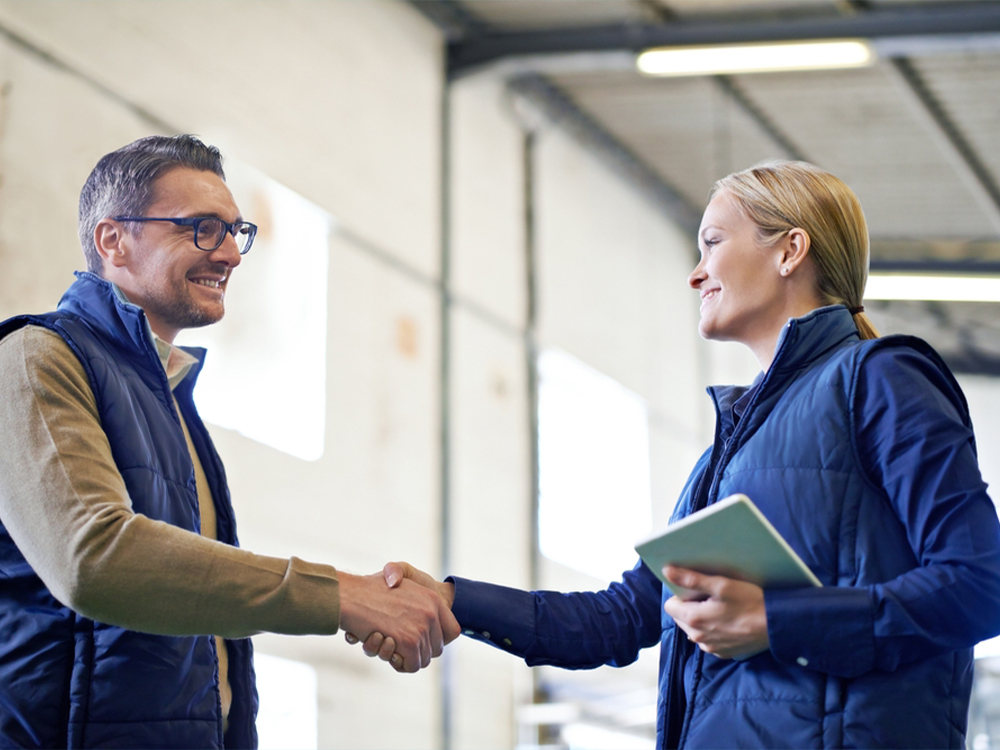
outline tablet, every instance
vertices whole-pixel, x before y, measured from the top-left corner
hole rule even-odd
[[[683,598],[690,595],[690,591],[667,581],[662,574],[662,568],[669,564],[709,574],[721,575],[755,583],[763,588],[791,588],[811,586],[820,587],[821,583],[748,497],[743,494],[734,494],[671,524],[665,530],[638,543],[635,548],[649,569],[677,595]]]

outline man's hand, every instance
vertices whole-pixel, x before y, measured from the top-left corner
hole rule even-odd
[[[770,648],[763,592],[759,586],[727,577],[707,575],[673,566],[667,566],[662,570],[669,581],[694,592],[693,596],[684,599],[674,596],[665,602],[664,609],[693,642],[706,652],[721,658],[747,658]]]
[[[386,583],[390,588],[396,587],[404,580],[411,580],[419,585],[437,592],[445,602],[450,610],[453,604],[455,596],[455,588],[453,583],[440,582],[421,570],[416,568],[405,562],[388,562],[383,569],[383,576]]]
[[[367,576],[357,576],[340,573],[341,620],[340,625],[347,633],[367,641],[373,634],[386,635],[385,641],[392,640],[392,650],[385,658],[392,661],[393,667],[402,672],[415,672],[428,665],[433,657],[440,656],[445,645],[459,636],[460,628],[450,610],[450,602],[445,602],[436,591],[428,589],[411,580],[404,580],[402,574],[394,587],[387,586],[383,572]],[[380,641],[376,654],[383,645]]]
[[[385,565],[381,574],[387,587],[394,589],[411,582],[437,594],[449,611],[454,601],[454,584],[436,581],[432,576],[404,562],[390,562]],[[363,651],[370,657],[376,656],[390,663],[396,671],[405,671],[406,661],[400,654],[400,649],[394,638],[376,630],[364,638]],[[347,642],[353,644],[361,640],[355,632],[344,632]],[[445,644],[449,643],[461,632],[456,621],[456,628],[453,635],[446,638]]]

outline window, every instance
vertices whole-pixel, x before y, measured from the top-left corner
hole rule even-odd
[[[552,350],[541,353],[538,363],[539,381],[538,421],[539,425],[539,543],[543,556],[606,581],[616,580],[636,563],[635,542],[650,531],[651,517],[648,409],[642,399],[618,383],[564,352]]]
[[[308,664],[264,654],[256,653],[254,659],[259,699],[257,727],[260,750],[315,750],[318,746],[317,728],[318,724],[317,702],[318,689],[317,672]]]

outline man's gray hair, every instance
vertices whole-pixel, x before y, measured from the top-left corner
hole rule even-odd
[[[207,145],[192,135],[151,136],[140,139],[102,157],[93,170],[81,190],[78,219],[79,236],[89,271],[103,277],[103,262],[94,242],[95,227],[103,219],[119,215],[142,216],[155,199],[154,187],[156,180],[166,172],[176,167],[184,167],[214,173],[224,180],[221,153],[216,147]],[[129,226],[126,231],[141,231]]]

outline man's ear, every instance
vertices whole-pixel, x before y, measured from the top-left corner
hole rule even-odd
[[[781,255],[779,259],[782,275],[788,275],[804,262],[808,256],[811,243],[810,237],[806,231],[797,227],[788,231],[781,245]]]
[[[99,221],[94,230],[94,242],[98,252],[104,262],[106,268],[109,264],[114,267],[122,267],[126,265],[129,248],[129,237],[120,223],[108,218]]]

